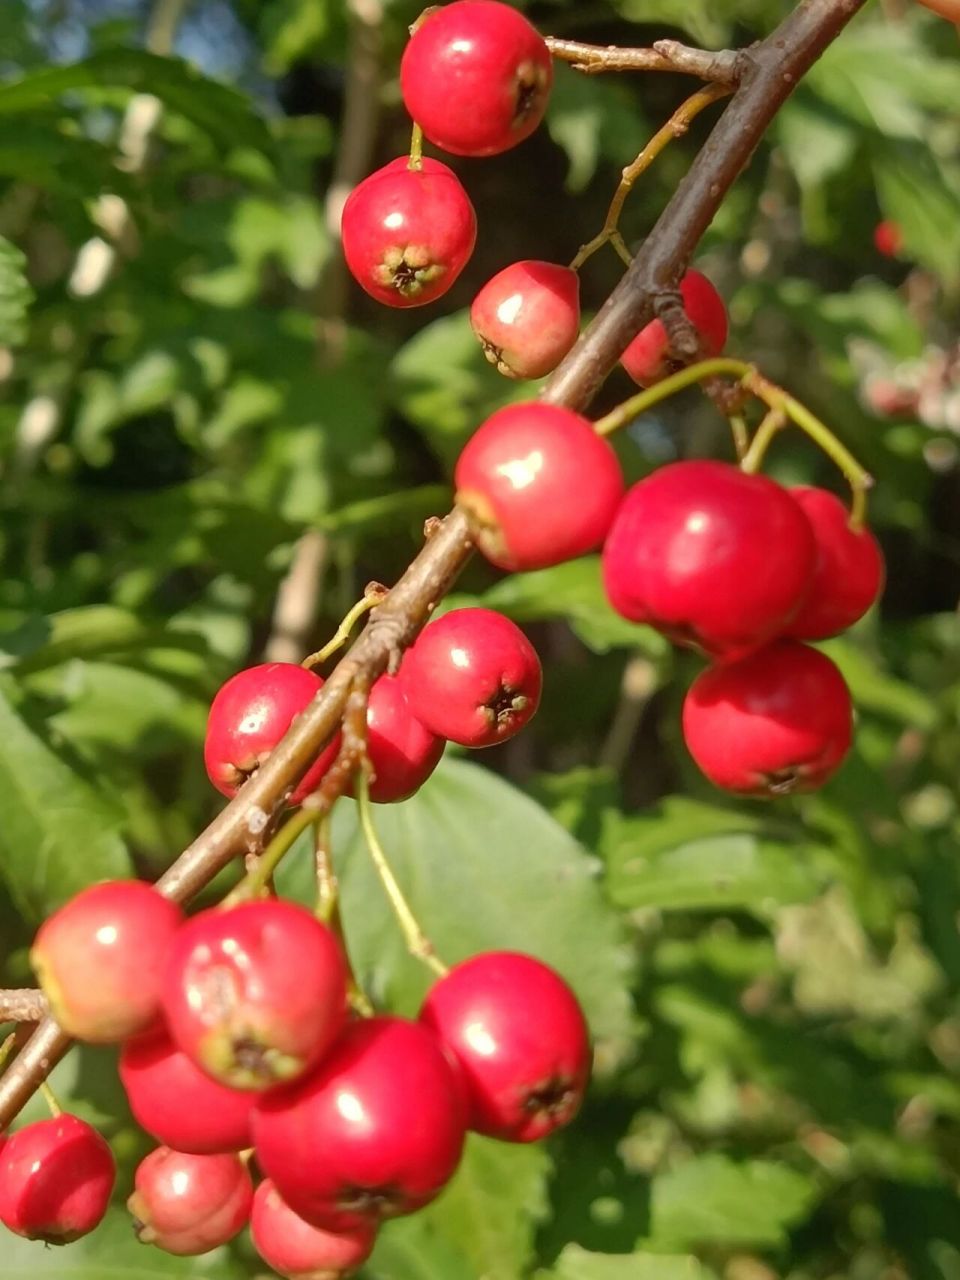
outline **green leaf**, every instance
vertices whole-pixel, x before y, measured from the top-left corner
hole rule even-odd
[[[0,346],[17,346],[25,340],[27,332],[27,313],[34,296],[25,274],[26,258],[19,248],[4,237],[0,235]]]
[[[930,730],[937,724],[942,715],[942,709],[933,698],[914,686],[899,679],[881,666],[880,662],[850,640],[839,638],[825,643],[822,648],[837,664],[849,686],[856,707],[894,720],[905,725]]]
[[[960,276],[960,183],[955,177],[950,180],[930,152],[919,146],[906,144],[875,151],[872,159],[874,179],[881,208],[885,216],[901,227],[906,248],[910,255],[949,281],[954,283]]]
[[[0,875],[21,912],[29,919],[36,922],[84,886],[99,879],[120,878],[131,874],[130,862],[117,829],[117,816],[104,800],[35,733],[0,691],[0,793],[4,798],[3,820],[0,824]]]
[[[110,605],[90,605],[53,614],[31,629],[29,645],[22,643],[24,636],[22,628],[7,639],[7,646],[0,639],[0,667],[15,667],[20,676],[46,669],[77,658],[91,658],[131,652],[141,653],[151,647],[177,649],[202,650],[206,647],[201,639],[186,632],[148,626],[129,611]]]
[[[566,187],[571,192],[582,191],[594,176],[602,158],[622,169],[638,154],[645,142],[648,133],[634,97],[615,79],[583,75],[562,64],[557,64],[546,122],[552,138],[565,151],[569,164]]]
[[[706,1280],[707,1274],[699,1262],[693,1257],[680,1257],[646,1253],[636,1253],[628,1255],[607,1255],[589,1252],[577,1245],[570,1245],[562,1252],[553,1270],[537,1272],[536,1280]]]

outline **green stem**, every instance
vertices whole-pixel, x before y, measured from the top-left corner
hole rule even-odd
[[[57,1098],[48,1082],[45,1080],[39,1084],[39,1091],[50,1111],[53,1118],[58,1119],[62,1114],[62,1108]]]
[[[627,425],[642,413],[678,392],[715,375],[727,375],[744,379],[754,371],[752,366],[744,362],[728,358],[716,358],[698,362],[683,369],[628,399],[593,425],[599,435],[606,436]]]
[[[741,470],[750,474],[755,474],[760,470],[766,453],[774,437],[786,424],[786,412],[781,405],[769,410],[757,430],[752,442],[742,457],[740,464]]]
[[[415,122],[412,128],[409,156],[408,168],[412,170],[418,171],[422,169],[422,161],[423,133],[421,127]]]
[[[8,1034],[0,1044],[0,1068],[1,1070],[14,1047],[17,1032],[15,1031]]]
[[[748,428],[744,417],[740,414],[731,414],[729,419],[736,455],[741,464],[748,452],[750,443]]]
[[[314,809],[301,808],[280,829],[261,854],[256,865],[240,882],[223,901],[225,907],[256,899],[264,892],[279,863],[303,831],[320,820],[322,815]]]
[[[432,943],[421,928],[394,875],[374,827],[368,777],[365,768],[359,768],[356,777],[356,792],[360,825],[373,862],[401,929],[409,952],[430,967],[435,974],[443,976],[448,972],[447,968],[437,956]]]
[[[385,593],[381,594],[372,593],[359,601],[352,607],[341,622],[334,635],[326,645],[303,660],[301,665],[308,669],[321,665],[348,641],[353,628],[359,619],[385,599]]]

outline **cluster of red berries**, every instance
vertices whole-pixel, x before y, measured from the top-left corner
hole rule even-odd
[[[581,1104],[590,1069],[589,1034],[577,998],[556,971],[530,956],[509,952],[485,952],[456,965],[433,985],[415,1021],[388,1015],[353,1017],[348,1000],[349,975],[341,944],[330,928],[298,904],[270,897],[205,910],[186,921],[178,907],[141,881],[117,881],[85,889],[44,923],[30,956],[58,1021],[69,1033],[91,1044],[120,1044],[119,1071],[133,1114],[144,1130],[162,1144],[139,1164],[129,1204],[140,1240],[178,1255],[200,1254],[225,1243],[250,1222],[254,1246],[269,1265],[286,1277],[346,1276],[368,1257],[383,1219],[414,1212],[435,1199],[457,1169],[468,1129],[508,1142],[537,1141],[572,1119]],[[52,1243],[66,1243],[94,1229],[107,1209],[116,1174],[111,1150],[95,1129],[74,1116],[60,1115],[18,1129],[0,1144],[0,1221],[18,1234]],[[255,1192],[251,1164],[264,1175]]]

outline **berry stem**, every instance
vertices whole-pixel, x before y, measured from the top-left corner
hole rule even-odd
[[[408,168],[414,171],[418,171],[422,169],[422,161],[423,133],[420,125],[414,122],[412,128]]]
[[[768,410],[746,452],[742,455],[740,465],[743,471],[750,474],[756,473],[760,470],[766,453],[774,437],[787,423],[786,411],[781,405]]]
[[[729,414],[729,421],[733,437],[734,445],[737,457],[742,464],[748,452],[750,444],[748,427],[742,414],[738,413]]]
[[[302,661],[301,665],[308,670],[321,665],[331,656],[346,644],[354,627],[361,617],[383,602],[389,592],[380,584],[370,584],[365,591],[364,597],[353,606],[344,617],[330,641],[319,650],[311,654]]]
[[[40,1082],[39,1091],[45,1102],[53,1118],[58,1119],[62,1114],[62,1108],[57,1098],[47,1080]]]
[[[743,379],[752,371],[752,367],[744,362],[723,357],[696,362],[626,400],[594,424],[595,429],[600,436],[607,436],[627,425],[645,411],[680,391],[698,383],[709,377],[723,374]]]
[[[444,976],[448,971],[447,967],[437,956],[432,943],[421,928],[394,875],[374,826],[367,773],[365,767],[357,770],[356,785],[359,822],[373,862],[401,929],[410,954],[424,963],[437,975]]]
[[[318,821],[315,834],[315,871],[317,887],[317,902],[316,913],[324,923],[331,924],[334,918],[339,918],[338,900],[339,892],[338,880],[332,863],[331,852],[331,827],[329,814],[323,814]]]
[[[243,902],[255,900],[264,893],[280,861],[293,845],[302,832],[318,821],[321,815],[315,808],[301,808],[280,829],[263,851],[256,864],[223,901],[223,907],[231,907]]]

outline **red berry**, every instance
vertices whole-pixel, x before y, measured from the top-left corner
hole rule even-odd
[[[369,1222],[335,1233],[312,1226],[295,1214],[283,1200],[271,1181],[267,1179],[259,1185],[255,1194],[251,1219],[251,1233],[254,1246],[263,1261],[287,1280],[333,1280],[350,1274],[370,1256],[377,1233],[376,1224]]]
[[[666,465],[634,486],[624,499],[602,553],[604,585],[612,607],[629,620],[652,625],[678,643],[691,644],[717,656],[734,657],[756,648],[784,630],[797,613],[811,587],[817,552],[809,523],[787,491],[765,476],[746,474],[727,464],[710,461],[690,461]]]
[[[133,1115],[141,1127],[162,1144],[186,1153],[209,1154],[245,1150],[251,1146],[250,1115],[255,1098],[252,1094],[230,1089],[209,1077],[162,1032],[127,1040],[120,1053],[119,1072]]]
[[[215,787],[227,796],[234,796],[242,784],[265,761],[299,714],[305,710],[323,686],[322,677],[295,664],[278,662],[258,665],[241,671],[229,679],[217,693],[210,708],[204,750],[204,760],[209,778]],[[339,750],[338,735],[323,751],[291,795],[289,803],[297,805],[317,787]]]
[[[246,903],[229,909],[214,908],[198,914],[183,927],[171,947],[163,977],[163,1009],[172,1038],[189,1057],[215,1079],[236,1089],[263,1090],[303,1074],[326,1053],[343,1027],[346,1016],[346,965],[334,934],[302,906],[278,899]]]
[[[817,549],[817,559],[811,591],[802,607],[787,629],[787,634],[800,639],[818,640],[840,633],[861,618],[879,596],[884,580],[884,561],[879,545],[869,529],[853,530],[850,525],[850,513],[842,502],[830,492],[815,487],[799,487],[790,490],[791,495],[800,506],[812,527]]]
[[[819,651],[794,641],[782,640],[733,664],[710,668],[699,675],[688,692],[683,707],[683,731],[688,749],[704,774],[718,787],[735,793],[764,797],[818,789],[839,769],[852,741],[852,706],[847,686],[833,662]]]
[[[379,301],[397,308],[420,306],[439,298],[451,288],[473,252],[477,231],[475,211],[459,179],[443,162],[423,157],[420,169],[410,169],[408,157],[400,157],[367,177],[351,193],[344,206],[341,227],[343,249],[350,272],[365,291]]]
[[[352,1023],[316,1072],[296,1085],[261,1098],[254,1112],[253,1127],[257,1162],[293,1210],[313,1225],[337,1231],[416,1211],[434,1199],[453,1174],[461,1156],[465,1127],[464,1104],[457,1072],[432,1034],[420,1025],[387,1015]]]
[[[477,748],[494,745],[515,735],[536,712],[542,690],[542,670],[536,651],[517,626],[502,615],[482,607],[453,610],[427,625],[406,655],[400,671],[409,703],[426,728],[460,745]]]
[[[113,881],[83,890],[45,921],[38,932],[29,957],[58,1022],[71,1035],[92,1043],[116,1043],[147,1028],[158,1019],[162,964],[171,940],[184,919],[179,908],[142,881]]]
[[[874,229],[873,238],[875,247],[882,256],[891,257],[897,257],[903,247],[903,235],[901,227],[897,222],[889,220],[882,220]],[[958,12],[960,12],[960,0],[957,0],[958,6]]]
[[[543,38],[517,10],[496,0],[460,0],[427,11],[409,39],[401,63],[401,88],[407,110],[435,145],[457,155],[486,156],[502,153],[524,140],[536,129],[546,109],[553,76],[551,55]]]
[[[498,410],[479,427],[464,447],[455,469],[456,501],[469,511],[478,530],[475,540],[486,558],[506,571],[546,568],[598,548],[609,531],[623,494],[623,479],[616,453],[586,418],[565,408],[531,401]]]
[[[10,1231],[30,1239],[39,1239],[51,1244],[67,1244],[89,1233],[100,1223],[107,1209],[117,1173],[111,1149],[97,1131],[76,1116],[67,1114],[29,1124],[10,1135],[0,1149],[0,1220]]]
[[[389,803],[405,799],[414,794],[433,772],[443,755],[445,740],[427,729],[410,709],[402,680],[386,675],[376,681],[371,689],[367,709],[367,754],[375,776],[370,785],[370,797],[376,803]]]
[[[183,1153],[161,1146],[149,1154],[136,1169],[134,1193],[128,1199],[127,1206],[135,1220],[135,1229],[139,1240],[175,1255],[198,1255],[223,1245],[237,1235],[249,1219],[253,1200],[253,1186],[246,1164],[235,1154],[200,1155]]]
[[[710,281],[698,271],[690,269],[680,282],[680,292],[687,317],[698,332],[704,357],[718,356],[722,351],[728,337],[728,317],[724,302]],[[663,379],[676,369],[669,352],[669,343],[666,330],[661,320],[653,319],[637,334],[621,357],[621,363],[633,380],[641,386],[648,386]]]
[[[534,1141],[569,1123],[578,1112],[589,1077],[591,1057],[588,1029],[575,994],[554,970],[530,956],[505,951],[480,954],[458,965],[431,988],[419,1017],[457,1058],[467,1083],[471,1129],[512,1143]]]
[[[470,310],[471,325],[482,345],[486,358],[508,377],[520,379],[539,378],[551,372],[568,352],[578,337],[580,319],[579,276],[570,268],[543,261],[525,260],[510,265],[493,277],[476,295]]]

